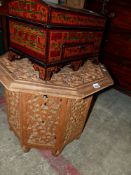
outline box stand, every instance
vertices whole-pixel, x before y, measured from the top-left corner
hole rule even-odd
[[[93,94],[113,84],[113,82],[110,76],[104,66],[100,64],[97,65],[92,63],[91,61],[87,61],[78,71],[74,71],[67,66],[62,69],[59,73],[53,75],[51,81],[44,81],[40,79],[38,72],[34,71],[33,65],[31,63],[28,59],[18,60],[11,62],[7,59],[7,55],[3,55],[5,56],[0,57],[0,82],[4,85],[5,89],[6,106],[8,118],[9,125],[11,130],[16,134],[20,141],[22,147],[25,152],[29,151],[32,148],[46,149],[50,149],[54,155],[60,154],[64,147],[64,146],[75,139],[79,138],[84,128],[86,122],[93,97]]]

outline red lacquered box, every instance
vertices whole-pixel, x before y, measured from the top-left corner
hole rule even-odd
[[[74,70],[78,70],[86,58],[92,59],[96,56],[98,56],[106,19],[102,16],[91,11],[85,10],[78,10],[48,3],[44,1],[38,0],[13,0],[8,2],[9,12],[8,22],[9,26],[9,59],[13,59],[25,57],[25,56],[31,59],[34,64],[34,68],[39,71],[39,75],[41,79],[45,80],[49,80],[53,72],[57,72],[60,68],[66,64],[71,64]]]

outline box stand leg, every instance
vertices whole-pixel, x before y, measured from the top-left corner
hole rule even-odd
[[[39,78],[43,80],[49,81],[51,78],[53,74],[53,73],[58,72],[58,68],[59,69],[57,66],[46,68],[43,67],[36,64],[33,65],[35,66],[33,66],[36,72],[37,70],[39,73]]]
[[[12,51],[9,51],[8,54],[8,59],[11,61],[18,59],[21,59],[22,57],[23,56],[19,55]]]
[[[22,145],[22,150],[26,153],[30,151],[30,148],[24,145]]]
[[[71,62],[71,68],[75,71],[79,70],[79,69],[84,63],[84,61],[82,60],[78,60],[80,61],[75,61]]]

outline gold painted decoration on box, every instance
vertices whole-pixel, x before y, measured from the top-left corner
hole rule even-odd
[[[25,19],[41,22],[47,22],[48,14],[48,10],[47,6],[43,6],[42,3],[41,4],[39,0],[14,0],[10,2],[9,3],[9,14],[13,16],[21,17],[22,18],[27,18]]]
[[[93,17],[95,16],[88,14],[90,15],[85,15],[75,12],[77,13],[73,13],[69,11],[62,11],[52,10],[51,17],[51,23],[53,24],[57,24],[57,25],[61,24],[62,25],[79,26],[86,27],[90,26],[95,27],[103,27],[105,24],[105,19],[102,17],[98,16],[97,18],[97,16]]]
[[[39,31],[35,26],[24,23],[19,22],[17,21],[11,20],[9,21],[10,39],[10,46],[12,47],[14,46],[21,51],[23,51],[27,54],[33,54],[35,56],[39,57],[40,59],[44,59],[45,55],[46,39],[46,32],[43,28],[39,27]]]

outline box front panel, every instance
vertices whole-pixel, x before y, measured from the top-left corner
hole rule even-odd
[[[98,53],[99,51],[101,41],[103,33],[102,31],[94,31],[96,32],[88,31],[89,32],[83,31],[71,31],[61,30],[53,31],[54,30],[50,31],[50,38],[49,53],[49,57],[48,61],[51,62],[63,60],[69,60],[73,58],[82,57],[84,57],[88,55],[88,54],[92,54],[93,55]]]
[[[45,22],[47,22],[48,14],[48,10],[47,6],[41,4],[39,0],[14,0],[10,2],[9,3],[9,15],[10,15],[23,18],[30,20],[41,22],[47,23]]]
[[[16,21],[11,19],[9,19],[9,34],[10,38],[9,45],[10,47],[19,51],[23,52],[23,53],[36,58],[44,61],[45,59],[46,40],[46,31],[42,28],[31,25],[21,22]]]

